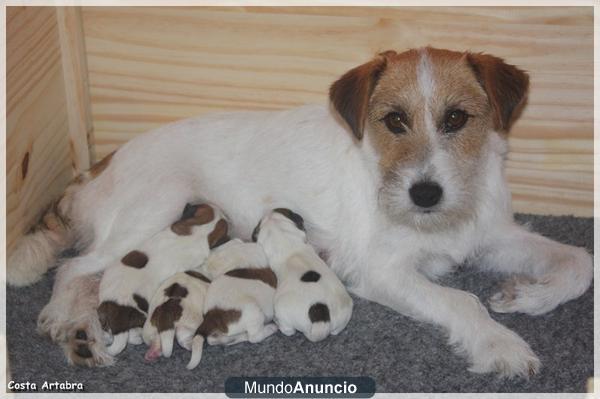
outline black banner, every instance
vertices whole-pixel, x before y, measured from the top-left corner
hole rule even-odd
[[[369,377],[231,377],[225,381],[225,394],[231,398],[371,398],[375,392],[375,381]]]

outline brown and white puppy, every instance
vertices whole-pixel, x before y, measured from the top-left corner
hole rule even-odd
[[[245,243],[238,239],[233,239],[213,251],[203,268],[212,279],[204,304],[204,317],[202,323],[196,330],[192,346],[192,357],[187,369],[195,368],[201,360],[203,342],[206,340],[210,345],[230,345],[245,341],[253,343],[261,342],[279,329],[271,322],[273,318],[273,300],[278,279],[270,268],[266,257],[261,247],[254,243]]]
[[[289,336],[299,330],[311,341],[316,342],[324,339],[330,334],[336,335],[344,329],[351,317],[353,305],[352,299],[339,279],[307,242],[302,217],[288,209],[278,208],[264,216],[254,231],[253,240],[259,243],[264,250],[270,265],[277,277],[278,284],[274,301],[275,321],[282,333]]]
[[[187,205],[180,219],[168,228],[160,232],[126,255],[122,259],[106,269],[100,284],[98,313],[102,326],[112,337],[112,342],[107,349],[108,353],[113,356],[119,353],[126,347],[127,343],[138,344],[142,342],[141,334],[149,309],[148,301],[154,294],[161,283],[170,276],[179,272],[191,269],[203,263],[206,259],[210,250],[227,238],[227,223],[223,214],[218,208],[207,204]]]
[[[146,320],[143,330],[143,338],[145,343],[150,346],[144,358],[150,361],[162,355],[169,358],[172,352],[175,336],[180,346],[188,350],[192,350],[192,339],[203,318],[204,303],[210,280],[197,269],[193,269],[178,273],[162,283],[152,298],[148,313],[150,317]]]
[[[540,315],[583,294],[593,279],[592,257],[583,249],[557,243],[525,229],[513,221],[509,188],[504,173],[508,134],[526,102],[529,78],[524,71],[492,55],[424,48],[399,53],[388,51],[347,72],[330,87],[330,105],[315,105],[277,112],[238,112],[194,118],[161,127],[126,143],[89,179],[76,182],[52,210],[67,223],[46,223],[24,238],[7,263],[7,281],[20,286],[36,280],[51,265],[57,251],[77,239],[90,245],[80,256],[69,260],[58,269],[52,298],[40,315],[38,327],[56,340],[73,335],[84,323],[91,340],[99,339],[92,326],[96,308],[77,297],[89,281],[127,251],[162,230],[192,198],[204,198],[219,205],[231,220],[234,235],[248,240],[256,222],[270,209],[283,207],[296,210],[305,219],[308,242],[319,251],[326,251],[330,267],[353,293],[444,328],[458,353],[466,355],[472,372],[494,372],[509,376],[527,376],[538,371],[540,362],[524,339],[491,318],[480,300],[470,293],[438,284],[435,278],[466,262],[495,272],[516,276],[489,302],[492,310]],[[102,364],[102,354],[94,353],[96,364]]]

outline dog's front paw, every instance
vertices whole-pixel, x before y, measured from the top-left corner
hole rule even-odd
[[[472,364],[468,371],[476,373],[498,373],[501,377],[505,377],[509,378],[516,377],[528,378],[534,375],[539,371],[541,363],[529,346],[523,339],[513,332],[507,329],[503,328],[490,334],[479,342],[472,356]]]
[[[38,316],[37,325],[38,334],[49,336],[54,342],[63,342],[67,340],[68,328],[68,322],[66,318],[65,312],[60,310],[62,308],[61,304],[51,300],[42,310]]]
[[[114,364],[114,358],[107,353],[102,334],[97,337],[97,330],[94,326],[84,325],[79,325],[81,326],[70,328],[67,341],[61,344],[68,362],[72,365],[87,366],[87,367],[108,366]]]

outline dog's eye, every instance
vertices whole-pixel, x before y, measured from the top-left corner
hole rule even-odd
[[[384,121],[388,129],[395,134],[406,133],[407,117],[404,112],[393,112],[388,114],[384,117]]]
[[[451,133],[456,131],[463,127],[466,123],[469,117],[469,115],[464,111],[457,109],[452,109],[454,110],[449,110],[446,114],[444,122],[443,129],[445,133]]]

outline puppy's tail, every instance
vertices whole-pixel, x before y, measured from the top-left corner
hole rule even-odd
[[[330,315],[329,308],[326,304],[318,302],[312,305],[309,309],[308,313],[309,319],[311,323],[310,331],[305,335],[310,341],[315,342],[320,341],[324,339],[329,335],[330,331]]]
[[[59,199],[53,202],[43,213],[39,221],[21,238],[16,247],[9,256],[7,260],[7,283],[14,286],[24,286],[32,284],[39,280],[46,271],[56,265],[58,255],[65,249],[73,244],[71,209],[75,192],[79,190],[81,179],[76,179]]]
[[[306,336],[312,342],[316,342],[320,341],[324,339],[329,335],[330,331],[330,322],[319,322],[317,323],[312,323],[310,331]]]
[[[201,360],[203,349],[204,340],[205,340],[203,336],[198,334],[199,335],[195,335],[192,341],[192,347],[191,349],[192,353],[191,358],[186,368],[190,370],[195,368],[199,364]]]

